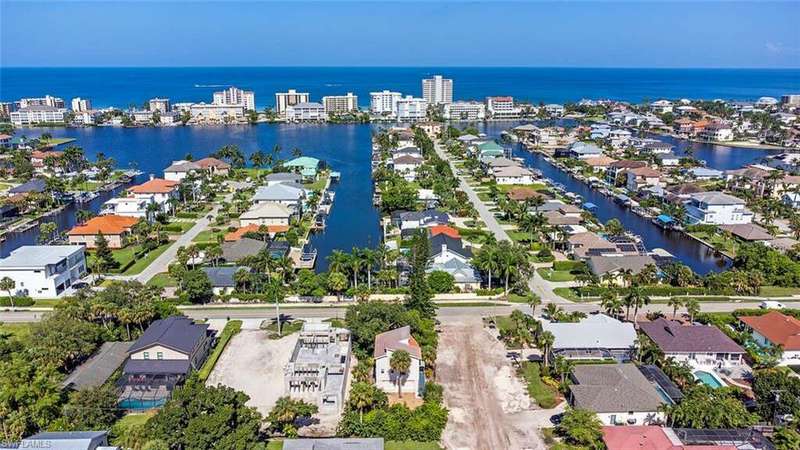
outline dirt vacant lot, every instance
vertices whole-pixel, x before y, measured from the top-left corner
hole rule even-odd
[[[503,344],[495,339],[483,326],[479,317],[457,317],[443,321],[439,344],[437,364],[437,381],[443,385],[445,390],[445,404],[450,411],[449,420],[442,439],[444,446],[449,450],[472,449],[546,449],[534,425],[542,411],[537,414],[524,386],[516,376],[508,359]]]
[[[222,384],[246,393],[250,398],[246,405],[255,407],[262,415],[266,416],[280,397],[284,395],[284,367],[288,362],[298,338],[296,333],[277,340],[268,339],[268,332],[260,330],[243,330],[232,338],[207,380],[207,385],[213,386]]]

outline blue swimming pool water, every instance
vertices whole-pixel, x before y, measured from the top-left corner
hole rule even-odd
[[[723,387],[725,386],[716,379],[711,373],[699,370],[694,372],[694,376],[700,381],[704,384],[711,387],[715,389]]]
[[[120,402],[118,406],[122,409],[141,411],[161,407],[166,403],[167,399],[150,400],[132,399],[127,399]]]

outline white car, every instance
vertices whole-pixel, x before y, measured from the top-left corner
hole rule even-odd
[[[764,301],[760,303],[759,307],[762,309],[784,309],[785,307],[786,306],[781,303],[776,301]]]

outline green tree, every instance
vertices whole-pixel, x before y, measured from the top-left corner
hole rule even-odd
[[[700,428],[743,428],[754,424],[758,421],[758,417],[748,411],[737,394],[734,388],[724,388],[714,389],[705,385],[696,385],[684,391],[684,397],[680,403],[666,408],[669,423],[677,427]]]
[[[95,254],[96,266],[99,272],[105,272],[119,267],[119,262],[113,257],[113,253],[109,246],[108,240],[104,236],[102,232],[99,232],[95,240]]]
[[[431,317],[435,314],[437,306],[432,302],[433,296],[429,285],[426,278],[426,272],[429,264],[430,250],[429,244],[425,231],[421,231],[415,235],[410,257],[411,265],[411,271],[409,275],[409,293],[406,297],[405,301],[405,305],[407,309],[419,311],[424,317]]]
[[[795,450],[800,448],[800,434],[799,432],[788,427],[781,427],[776,430],[771,439],[777,450]]]
[[[364,382],[354,382],[351,388],[348,401],[348,406],[359,411],[359,421],[363,424],[363,414],[365,410],[370,410],[376,408],[383,408],[387,403],[387,394],[372,384]]]
[[[436,270],[438,271],[433,271],[428,274],[428,283],[432,291],[436,293],[447,293],[453,291],[455,279],[450,273]]]
[[[62,417],[57,421],[56,428],[71,431],[76,431],[108,429],[121,417],[121,410],[117,409],[118,395],[110,385],[102,385],[101,386],[78,390],[70,393],[68,402],[62,408]]]
[[[537,346],[541,349],[543,357],[544,366],[549,368],[550,352],[554,343],[555,339],[554,335],[549,331],[544,331],[539,334],[537,341]]]
[[[621,222],[617,219],[611,219],[605,223],[605,231],[610,235],[614,236],[618,236],[624,234],[625,230]]]
[[[266,419],[269,424],[272,431],[280,433],[290,438],[297,436],[297,430],[295,424],[298,419],[310,417],[314,414],[318,412],[318,407],[303,401],[292,399],[288,396],[279,398]]]
[[[327,281],[327,286],[329,290],[337,294],[339,297],[343,291],[347,289],[348,283],[347,276],[340,272],[333,272],[328,274]]]
[[[57,226],[55,222],[44,222],[39,225],[39,236],[38,240],[40,244],[45,244],[49,242],[53,237],[57,230]]]
[[[5,291],[8,295],[9,303],[11,307],[14,307],[14,294],[13,292],[16,287],[16,282],[11,278],[6,276],[0,279],[0,290]]]
[[[3,441],[8,442],[19,441],[23,436],[27,436],[47,427],[54,420],[59,416],[62,397],[60,382],[61,377],[52,366],[40,365],[32,361],[22,352],[17,352],[8,359],[0,360],[0,425],[0,431]]]
[[[181,291],[192,304],[201,304],[206,303],[213,298],[213,287],[209,278],[205,272],[201,270],[191,270],[186,272],[182,281],[182,287]]]
[[[394,381],[397,386],[398,392],[398,398],[402,398],[402,386],[407,378],[411,363],[411,358],[409,353],[404,350],[397,350],[392,352],[390,359],[390,367],[394,375]]]
[[[561,422],[557,427],[557,431],[564,436],[567,442],[574,445],[583,446],[593,449],[600,449],[604,447],[602,441],[602,424],[594,412],[583,409],[568,408],[564,414]]]

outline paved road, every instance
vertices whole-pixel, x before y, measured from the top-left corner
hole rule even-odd
[[[497,240],[510,240],[508,235],[498,222],[494,215],[480,199],[474,189],[469,185],[456,167],[452,160],[438,141],[435,145],[435,149],[440,158],[448,162],[453,172],[458,177],[460,189],[464,191],[478,212],[482,220],[490,231],[495,234]]]

